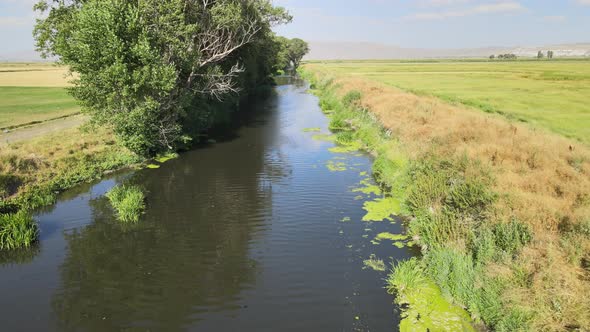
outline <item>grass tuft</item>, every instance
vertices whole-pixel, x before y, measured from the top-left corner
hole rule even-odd
[[[121,185],[115,187],[106,194],[117,214],[119,220],[126,223],[137,223],[144,212],[145,208],[145,195],[139,186]]]
[[[20,248],[29,248],[37,241],[39,232],[37,223],[35,222],[30,214],[24,211],[20,211],[13,214],[0,214],[0,250],[12,250]]]

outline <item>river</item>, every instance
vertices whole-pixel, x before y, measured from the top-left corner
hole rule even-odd
[[[378,331],[395,331],[400,319],[398,310],[384,288],[386,272],[365,268],[363,262],[372,254],[388,263],[415,255],[412,249],[396,247],[387,242],[375,242],[374,237],[381,232],[402,233],[400,222],[363,222],[363,203],[372,197],[355,191],[361,181],[370,182],[371,157],[360,153],[335,153],[328,151],[334,144],[314,130],[328,134],[328,120],[319,108],[317,98],[307,92],[303,82],[275,87],[272,97],[251,105],[253,110],[241,119],[237,127],[218,136],[216,143],[190,151],[156,169],[120,172],[95,183],[78,187],[61,195],[59,203],[35,214],[41,229],[39,246],[35,251],[6,254],[0,260],[0,320],[2,331]],[[148,191],[147,212],[136,226],[123,226],[117,222],[104,194],[115,185],[122,182],[138,184]]]

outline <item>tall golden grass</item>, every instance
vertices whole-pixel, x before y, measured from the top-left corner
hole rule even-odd
[[[408,155],[416,158],[428,154],[451,157],[468,156],[489,166],[495,178],[494,190],[502,195],[493,212],[501,220],[518,219],[530,225],[534,232],[534,241],[524,249],[513,266],[492,265],[488,270],[489,274],[513,273],[516,266],[529,282],[510,290],[508,301],[536,313],[532,327],[537,330],[590,330],[590,236],[577,231],[590,225],[590,149],[576,142],[528,125],[509,121],[498,116],[446,103],[434,97],[417,96],[377,82],[327,71],[316,65],[308,65],[307,69],[319,75],[334,77],[334,84],[342,96],[353,90],[362,92],[362,105],[376,116],[401,144]]]

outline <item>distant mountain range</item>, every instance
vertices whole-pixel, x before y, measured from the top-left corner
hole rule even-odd
[[[496,47],[449,49],[411,48],[405,48],[397,46],[383,44],[360,42],[340,42],[318,41],[309,41],[311,52],[306,57],[307,60],[350,60],[373,59],[404,59],[427,58],[463,58],[468,57],[479,58],[493,55],[512,53],[522,57],[536,57],[539,50],[545,51],[552,50],[555,57],[590,57],[590,43],[565,44],[538,46],[510,47]]]
[[[469,48],[453,49],[407,48],[392,45],[373,43],[355,42],[309,41],[311,52],[306,56],[306,60],[350,60],[373,59],[408,59],[441,58],[478,58],[501,54],[513,53],[520,57],[535,57],[540,49],[544,52],[551,49],[556,57],[590,57],[590,43],[561,44],[538,46]],[[42,59],[38,53],[33,50],[0,54],[0,62],[25,62],[52,61]]]

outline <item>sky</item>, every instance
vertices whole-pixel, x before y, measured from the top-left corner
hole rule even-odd
[[[277,0],[273,2],[287,8],[295,18],[290,25],[277,28],[277,32],[282,35],[317,41],[360,41],[394,45],[411,48],[470,48],[494,46],[531,46],[564,43],[590,42],[590,0],[404,0]]]
[[[273,0],[275,4],[286,7],[295,18],[291,24],[276,28],[277,33],[289,37],[297,37],[312,41],[373,42],[411,48],[469,48],[493,46],[530,46],[563,43],[590,42],[590,0],[379,0]],[[31,8],[37,0],[0,0],[0,56],[29,52],[35,48],[32,33],[35,17]]]

